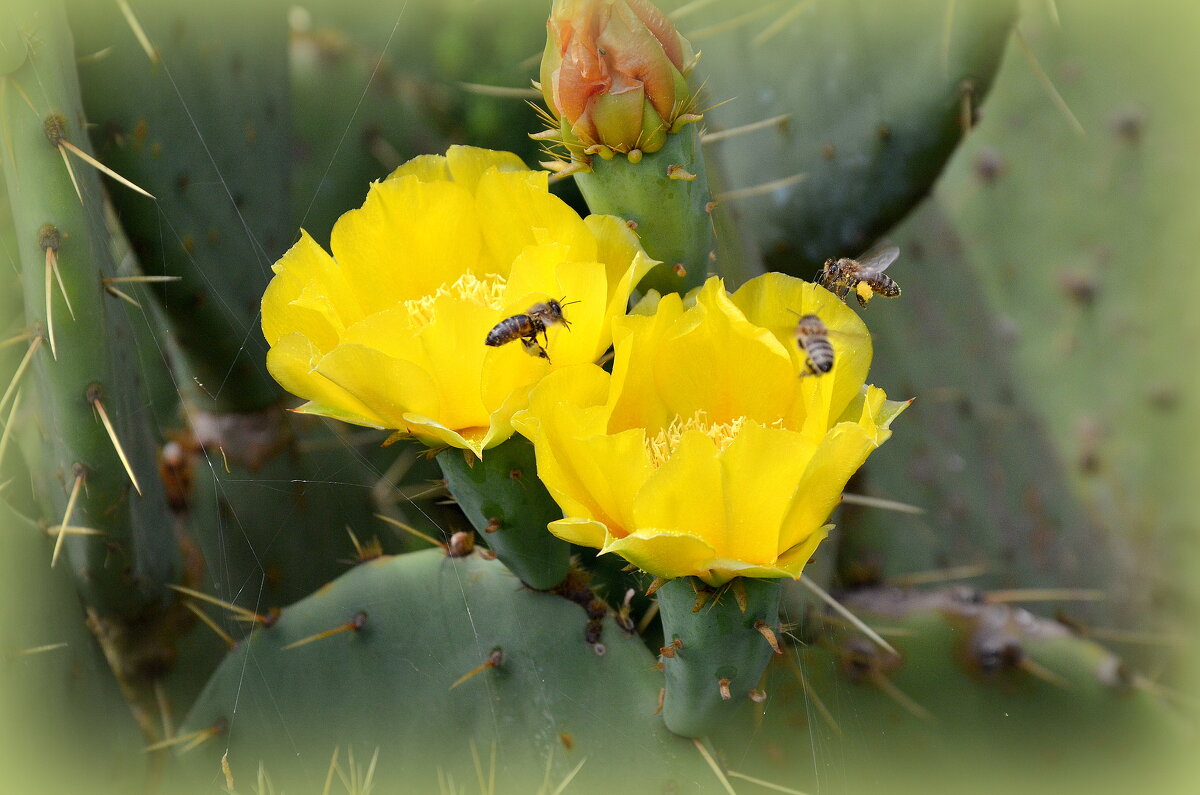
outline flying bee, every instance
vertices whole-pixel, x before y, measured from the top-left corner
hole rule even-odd
[[[569,330],[570,323],[563,314],[563,307],[579,301],[551,300],[533,305],[524,313],[511,316],[496,324],[487,335],[485,345],[497,347],[520,339],[526,352],[549,361],[548,353],[543,344],[539,343],[537,338],[539,333],[548,346],[547,326],[560,324]]]
[[[860,305],[865,307],[869,299],[876,294],[886,297],[899,297],[901,290],[897,283],[883,272],[899,257],[899,247],[890,246],[865,255],[861,261],[848,258],[830,259],[826,261],[818,276],[818,283],[844,299],[853,290]]]
[[[829,372],[835,363],[834,349],[829,339],[829,330],[823,321],[815,314],[806,314],[799,317],[795,333],[797,342],[806,355],[806,371],[801,375],[819,375]]]

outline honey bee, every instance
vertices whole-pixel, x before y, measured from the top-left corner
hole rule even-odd
[[[806,314],[799,317],[795,332],[796,340],[806,356],[806,371],[801,375],[819,375],[829,372],[835,363],[834,350],[829,338],[829,330],[822,320],[815,314]]]
[[[570,323],[563,314],[563,307],[577,302],[551,299],[545,302],[536,304],[523,313],[511,316],[496,324],[487,335],[485,345],[497,347],[520,339],[526,352],[549,361],[550,359],[545,347],[536,339],[540,335],[548,345],[547,327],[556,324],[560,324],[569,329]]]
[[[861,261],[848,258],[830,259],[826,261],[818,276],[817,282],[843,299],[853,290],[860,305],[865,307],[869,299],[876,294],[886,297],[898,297],[902,291],[894,280],[883,273],[899,256],[899,247],[889,246],[864,256]]]

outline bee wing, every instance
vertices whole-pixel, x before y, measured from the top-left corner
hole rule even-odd
[[[871,249],[858,260],[859,266],[856,274],[861,278],[869,278],[881,274],[898,258],[900,251],[897,246],[892,245],[879,249]]]

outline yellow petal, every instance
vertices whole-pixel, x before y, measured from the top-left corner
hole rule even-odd
[[[387,178],[388,180],[399,179],[406,176],[414,176],[421,182],[451,181],[451,175],[446,156],[429,154],[415,157],[395,169]]]
[[[842,423],[831,429],[812,455],[809,464],[800,480],[780,533],[780,549],[786,549],[804,541],[824,524],[841,499],[842,492],[851,475],[860,467],[877,444],[863,427],[854,423]]]
[[[262,328],[268,344],[273,345],[284,333],[303,332],[320,350],[330,350],[336,343],[338,332],[349,322],[353,322],[361,316],[361,311],[337,264],[307,233],[302,231],[301,239],[289,249],[273,267],[275,275],[266,289],[262,302]]]
[[[650,259],[643,250],[635,233],[621,218],[605,215],[590,215],[583,220],[597,240],[596,259],[605,264],[608,284],[614,286],[614,297],[620,297],[621,305],[615,314],[624,314],[629,295],[640,280],[658,261]]]
[[[789,414],[788,427],[800,427],[809,415],[818,435],[831,425],[860,390],[871,364],[872,350],[869,332],[859,316],[834,294],[819,286],[779,273],[768,273],[750,280],[733,294],[731,300],[743,311],[750,322],[770,329],[792,357],[796,373],[804,372],[806,355],[796,341],[795,330],[799,315],[816,314],[829,330],[829,340],[834,349],[834,368],[826,375],[802,378],[802,391]]]
[[[658,391],[682,418],[703,410],[712,422],[730,422],[742,416],[769,422],[784,416],[798,384],[788,352],[770,332],[751,324],[729,300],[719,279],[713,277],[699,293],[696,307],[687,311],[659,342],[654,373]]]
[[[454,182],[465,187],[474,194],[482,177],[489,169],[495,168],[502,172],[508,172],[529,174],[533,173],[515,153],[492,150],[470,146],[454,145],[448,149],[446,159]]]
[[[644,431],[635,430],[613,435],[578,433],[576,429],[587,424],[585,417],[588,410],[566,404],[558,404],[541,416],[538,440],[538,475],[553,495],[569,495],[567,502],[560,502],[565,515],[594,519],[604,524],[614,536],[624,535],[636,526],[636,498],[653,472],[648,459]]]
[[[589,519],[570,517],[548,523],[548,530],[557,537],[574,544],[599,549],[605,545],[607,535],[605,526],[601,523]]]
[[[477,217],[489,260],[496,263],[496,272],[507,277],[509,264],[528,246],[553,242],[567,245],[567,260],[596,261],[597,242],[583,220],[562,200],[548,192],[546,172],[505,172],[490,170],[481,176],[476,191]]]
[[[365,313],[371,313],[392,307],[399,301],[433,294],[440,285],[452,283],[479,260],[482,246],[474,201],[467,188],[448,182],[422,182],[412,175],[373,184],[362,208],[345,213],[334,226],[330,242],[335,256]]]
[[[650,475],[637,495],[633,508],[633,517],[637,528],[677,529],[702,539],[720,556],[727,556],[739,541],[731,537],[730,529],[726,524],[724,487],[717,447],[708,436],[698,431],[684,431],[669,459]]]
[[[431,416],[438,416],[438,397],[434,382],[429,374],[411,362],[393,358],[377,350],[356,344],[344,344],[324,356],[317,367],[319,373],[357,398],[375,414],[384,420],[384,427],[405,428],[403,416],[406,412],[415,412]]]
[[[536,436],[539,425],[539,416],[560,403],[573,405],[583,409],[603,405],[608,396],[610,375],[599,367],[591,364],[583,364],[564,367],[553,371],[540,380],[530,394],[528,408],[515,413],[512,422],[517,431],[532,441]],[[605,432],[605,426],[602,422],[598,426],[576,428],[577,433],[583,435]]]
[[[389,427],[386,420],[352,393],[316,372],[323,353],[301,334],[294,332],[278,338],[267,354],[267,368],[274,379],[289,392],[317,404],[335,407],[342,415],[362,417],[361,423],[381,428]]]
[[[488,429],[484,427],[471,427],[456,429],[448,428],[436,420],[424,415],[411,412],[405,412],[400,426],[430,447],[439,447],[444,445],[472,451],[477,457],[482,457],[484,445],[483,441]]]
[[[780,529],[792,503],[797,487],[816,449],[815,445],[798,433],[780,428],[769,428],[749,421],[743,426],[735,439],[720,455],[726,522],[729,532],[728,546],[720,548],[724,556],[764,564],[772,562],[781,551],[791,544],[780,546]]]
[[[616,553],[639,568],[658,577],[671,578],[694,575],[709,575],[708,565],[715,557],[714,550],[703,540],[693,535],[675,530],[645,528],[632,535],[610,541],[600,552],[605,553]]]
[[[786,572],[792,579],[799,579],[803,569],[816,553],[820,543],[827,537],[833,526],[828,524],[820,527],[798,544],[784,552],[776,562],[776,568]]]
[[[678,294],[670,294],[662,297],[657,313],[648,316],[632,315],[614,320],[613,330],[615,356],[612,373],[613,383],[609,399],[610,412],[609,431],[616,432],[631,428],[645,428],[652,434],[665,427],[678,415],[676,410],[659,391],[657,373],[660,363],[660,342],[683,314],[682,302]]]

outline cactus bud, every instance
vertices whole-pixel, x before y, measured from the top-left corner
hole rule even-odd
[[[692,63],[692,47],[676,30],[666,15],[646,0],[555,0],[547,25],[548,37],[541,65],[541,89],[549,111],[560,126],[564,141],[573,154],[651,152],[660,150],[677,119],[691,109],[692,98],[685,79]]]

